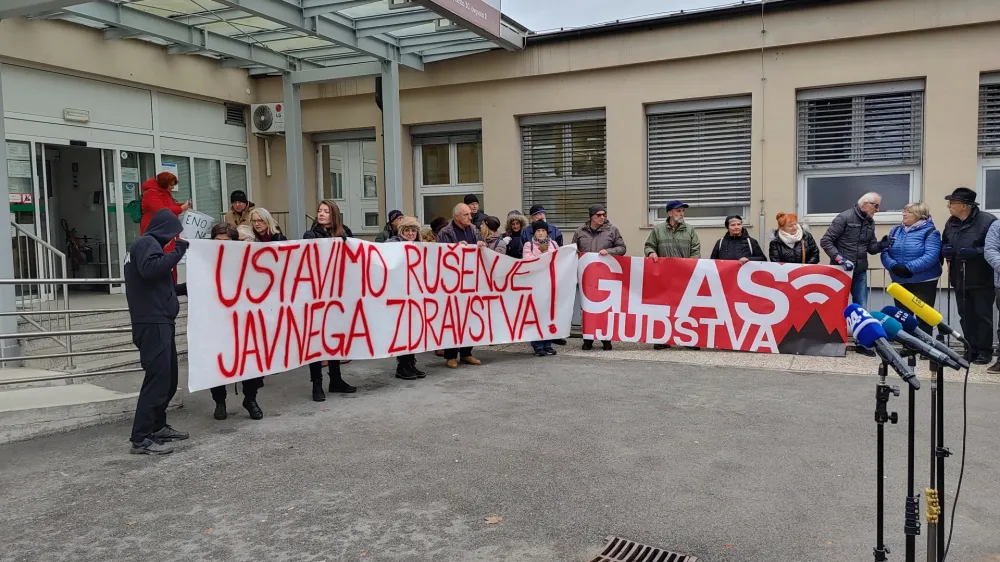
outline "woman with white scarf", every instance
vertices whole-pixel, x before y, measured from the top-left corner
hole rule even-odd
[[[771,262],[807,264],[818,264],[820,259],[819,248],[813,236],[798,223],[797,215],[793,213],[778,213],[777,218],[778,228],[774,232],[769,248],[769,258]]]
[[[881,261],[890,274],[892,281],[900,284],[933,308],[936,299],[938,280],[942,274],[941,253],[941,234],[937,231],[926,204],[918,202],[905,205],[902,215],[902,223],[891,230],[889,236],[895,242],[881,254]],[[930,326],[921,321],[921,327],[930,334]],[[905,309],[900,302],[896,300],[896,306]]]

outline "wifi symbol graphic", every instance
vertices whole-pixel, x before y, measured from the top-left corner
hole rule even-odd
[[[845,286],[845,284],[830,276],[819,274],[807,274],[794,279],[790,283],[795,290],[800,290],[804,287],[810,285],[821,285],[836,291],[842,290]],[[830,299],[826,294],[819,292],[809,292],[803,298],[808,302],[814,304],[823,304]]]

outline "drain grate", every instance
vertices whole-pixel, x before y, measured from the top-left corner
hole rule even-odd
[[[607,544],[599,555],[589,562],[698,562],[696,557],[681,554],[646,545],[618,537],[609,537]]]

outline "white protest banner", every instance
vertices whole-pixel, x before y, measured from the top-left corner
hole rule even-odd
[[[569,336],[576,288],[577,261],[576,246],[569,246],[535,260],[516,260],[489,250],[469,245],[394,243],[380,244],[337,238],[273,243],[254,243],[193,240],[188,251],[188,272],[188,297],[189,391],[195,391],[293,369],[315,361],[345,359],[372,359],[440,349],[562,338]]]
[[[210,236],[211,229],[216,220],[210,216],[193,210],[189,210],[182,214],[180,218],[183,228],[182,237],[188,240],[201,239],[208,239]]]

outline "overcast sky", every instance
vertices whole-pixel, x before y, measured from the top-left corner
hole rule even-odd
[[[575,27],[652,14],[733,4],[740,0],[502,0],[501,8],[504,14],[512,18],[533,31],[540,31],[563,27]],[[488,2],[495,5],[501,0],[492,0]]]

